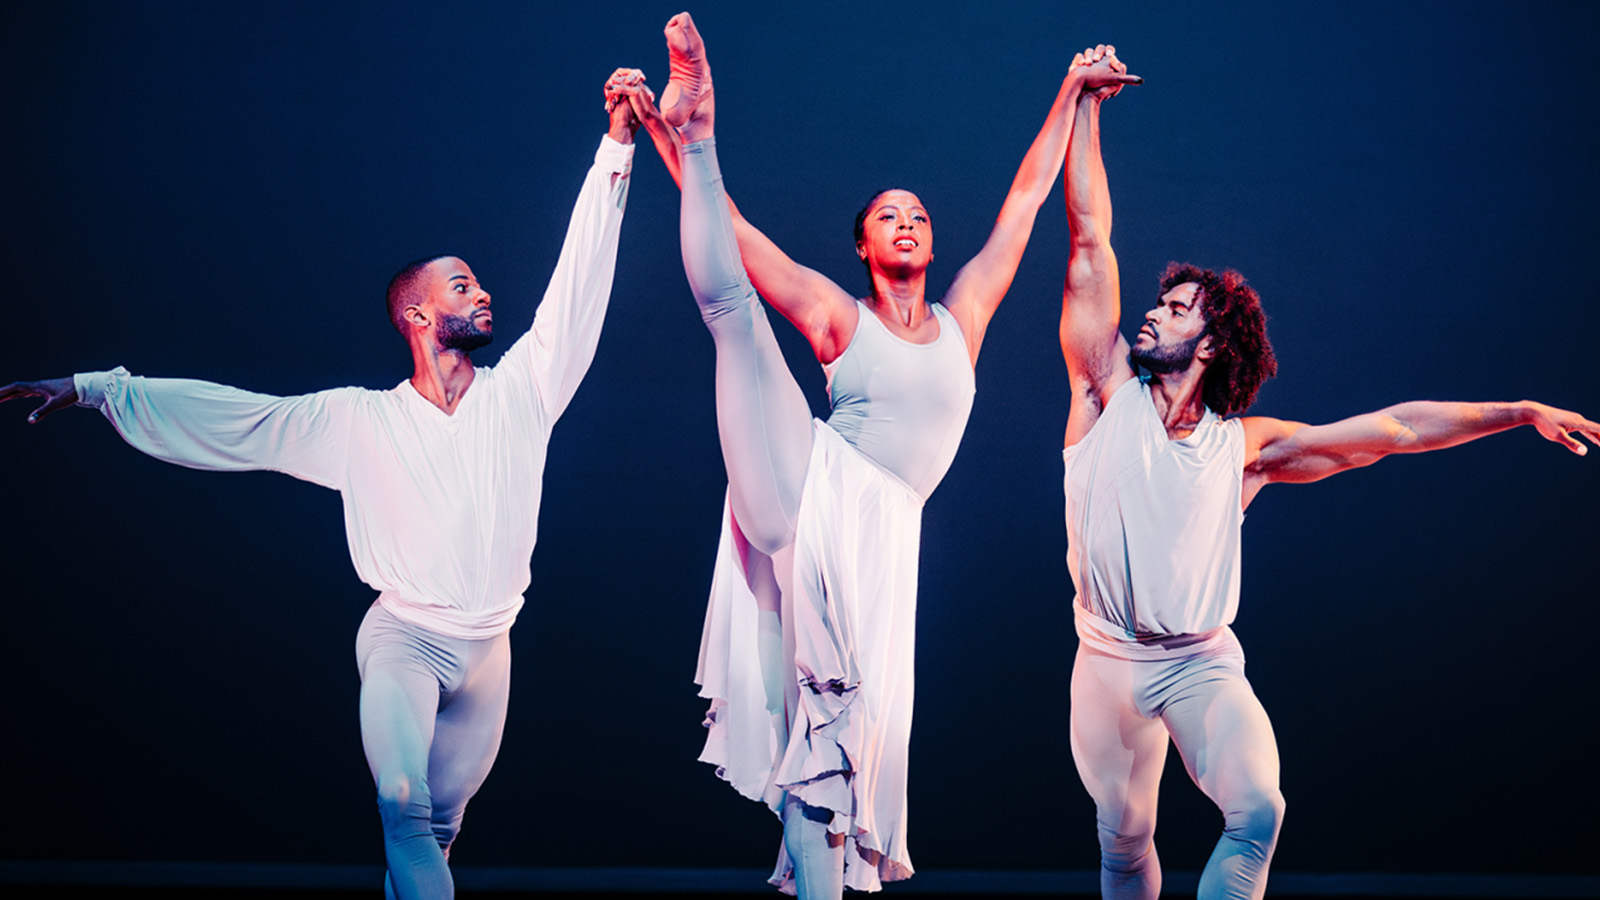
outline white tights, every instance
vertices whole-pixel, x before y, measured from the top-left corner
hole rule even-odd
[[[690,286],[717,349],[715,376],[719,435],[729,480],[729,495],[735,523],[753,548],[770,556],[792,543],[812,445],[812,421],[808,404],[786,363],[761,304],[742,265],[712,138],[684,146],[681,159],[683,183],[680,228],[683,259]],[[793,862],[799,900],[834,900],[843,892],[843,839],[828,833],[830,813],[789,798],[782,809],[785,848]]]
[[[836,900],[842,896],[844,872],[844,840],[842,836],[830,835],[828,829],[831,812],[807,805],[790,795],[785,801],[782,813],[784,829],[784,847],[793,865],[798,900]]]
[[[384,834],[387,869],[384,892],[390,900],[453,898],[453,882],[447,863],[450,846],[459,830],[466,804],[484,782],[499,749],[509,694],[510,653],[508,633],[480,641],[449,638],[404,622],[374,603],[364,620],[357,637],[357,659],[361,674],[360,719],[363,744],[376,787]]]
[[[1071,745],[1077,769],[1097,808],[1102,894],[1108,900],[1153,900],[1160,894],[1161,874],[1153,840],[1159,784],[1170,735],[1193,782],[1223,811],[1224,831],[1201,875],[1199,898],[1261,898],[1284,807],[1279,785],[1279,759],[1270,721],[1243,674],[1243,655],[1231,631],[1224,630],[1203,652],[1177,659],[1131,660],[1108,654],[1081,640],[1071,680]]]
[[[812,443],[812,421],[808,405],[783,356],[761,304],[742,265],[712,139],[685,145],[682,155],[683,184],[680,225],[682,253],[689,284],[717,348],[715,380],[719,432],[735,520],[754,548],[770,556],[792,541]]]

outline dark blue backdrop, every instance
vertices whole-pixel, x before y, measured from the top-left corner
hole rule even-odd
[[[1108,103],[1103,123],[1129,322],[1148,304],[1167,259],[1241,268],[1263,294],[1282,367],[1255,409],[1319,422],[1411,398],[1542,399],[1600,416],[1593,281],[1598,6],[1577,3],[1089,4],[707,4],[695,8],[717,76],[720,148],[729,187],[747,214],[795,258],[863,291],[848,221],[870,192],[891,183],[918,191],[934,213],[936,293],[981,243],[1075,49],[1108,40],[1148,83]],[[503,336],[530,322],[603,121],[600,84],[616,65],[637,65],[664,86],[663,23],[677,8],[628,0],[603,4],[21,3],[0,14],[1,171],[8,330],[0,381],[125,365],[138,374],[194,376],[276,393],[397,384],[410,365],[380,306],[385,279],[404,261],[440,250],[463,255],[493,293]],[[382,850],[357,728],[353,634],[372,593],[351,573],[336,495],[274,474],[200,474],[139,457],[94,414],[70,410],[31,430],[18,403],[0,410],[0,570],[7,647],[5,858],[377,862]],[[1589,821],[1600,785],[1589,763],[1599,458],[1580,459],[1524,430],[1430,457],[1397,459],[1314,486],[1269,489],[1247,520],[1241,637],[1280,742],[1288,807],[1279,870],[1592,871]],[[608,327],[590,376],[553,438],[529,603],[516,628],[512,714],[499,764],[470,812],[455,858],[461,864],[765,866],[777,823],[697,764],[702,706],[691,683],[723,485],[711,392],[712,353],[680,272],[676,191],[647,145],[638,156]],[[911,796],[913,857],[921,867],[1093,868],[1093,811],[1072,770],[1065,725],[1073,646],[1061,511],[1059,442],[1068,402],[1055,333],[1067,234],[1058,187],[986,343],[972,424],[952,472],[926,509]],[[1170,868],[1199,868],[1221,820],[1173,764],[1163,798],[1161,852]],[[821,410],[821,373],[785,326],[786,349]]]

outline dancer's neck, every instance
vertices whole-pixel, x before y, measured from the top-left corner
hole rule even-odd
[[[866,301],[885,318],[891,318],[907,328],[915,328],[930,314],[925,298],[925,273],[920,272],[905,278],[891,278],[881,273],[873,272],[873,294]]]
[[[466,351],[441,350],[413,345],[415,369],[410,381],[419,394],[447,414],[453,414],[475,377],[475,369]]]

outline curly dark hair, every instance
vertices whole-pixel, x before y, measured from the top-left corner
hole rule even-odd
[[[1181,284],[1194,283],[1199,287],[1199,307],[1206,321],[1206,334],[1211,335],[1214,355],[1203,376],[1202,395],[1204,403],[1216,413],[1224,416],[1243,412],[1252,404],[1261,385],[1277,373],[1277,363],[1266,330],[1266,317],[1261,308],[1259,296],[1238,271],[1226,270],[1221,273],[1184,263],[1170,262],[1161,280],[1162,294]]]

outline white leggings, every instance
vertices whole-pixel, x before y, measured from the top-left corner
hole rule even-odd
[[[360,720],[363,745],[376,786],[387,861],[385,893],[392,900],[453,897],[453,882],[447,864],[449,849],[458,832],[466,804],[483,783],[495,759],[502,736],[509,694],[510,652],[508,633],[484,640],[465,640],[446,637],[405,622],[374,602],[358,631],[356,650],[361,679]]]
[[[736,525],[754,549],[770,556],[792,543],[813,441],[812,419],[808,405],[785,360],[741,261],[712,138],[684,146],[682,156],[681,247],[687,279],[717,349],[715,380],[719,435],[729,482],[730,503]],[[827,824],[832,814],[806,805],[790,797],[782,809],[786,850],[794,863],[797,892],[800,900],[825,900],[841,897],[844,865],[842,838],[829,836]]]
[[[1224,832],[1201,875],[1199,898],[1261,898],[1284,807],[1279,785],[1279,759],[1270,721],[1244,675],[1244,655],[1230,629],[1225,629],[1193,646],[1194,654],[1179,650],[1175,658],[1131,660],[1105,652],[1081,638],[1073,672],[1071,694],[1071,745],[1077,769],[1097,808],[1102,896],[1108,900],[1155,900],[1162,881],[1154,842],[1158,790],[1170,735],[1192,780],[1223,811]]]
[[[719,432],[735,521],[754,548],[770,556],[792,542],[812,444],[812,419],[808,405],[779,348],[765,312],[742,265],[712,138],[684,146],[681,159],[683,183],[680,222],[682,255],[690,286],[717,349],[715,381]]]

